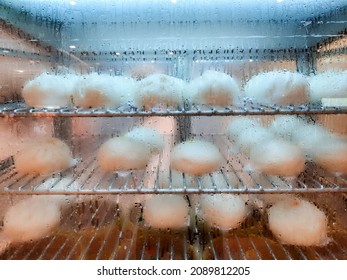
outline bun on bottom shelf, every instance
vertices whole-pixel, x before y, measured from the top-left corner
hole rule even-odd
[[[280,196],[276,194],[274,198],[266,198],[271,202],[265,211],[253,210],[238,228],[224,230],[210,226],[210,221],[205,220],[201,217],[193,217],[189,224],[179,228],[155,228],[147,226],[142,210],[144,205],[134,205],[132,211],[133,218],[126,219],[120,215],[118,206],[120,200],[129,198],[116,195],[80,196],[74,201],[67,204],[61,213],[60,223],[49,234],[31,242],[12,243],[0,255],[0,259],[90,259],[115,259],[119,260],[128,259],[248,259],[303,259],[302,251],[306,259],[330,259],[329,251],[340,259],[344,259],[343,250],[338,246],[347,246],[346,231],[336,228],[334,221],[330,220],[327,234],[331,239],[337,240],[339,245],[333,242],[315,246],[311,244],[290,244],[280,241],[272,231],[268,223],[267,212],[278,203],[293,198],[286,195]],[[282,225],[292,225],[300,236],[300,230],[289,220],[285,220],[282,215]],[[300,212],[297,217],[313,214]],[[188,209],[192,212],[192,205]],[[326,217],[330,219],[328,212]],[[286,233],[291,235],[290,230]]]
[[[320,210],[313,204],[307,201],[297,198],[290,198],[273,203],[275,204],[268,209],[268,221],[270,230],[279,241],[286,244],[302,246],[323,246],[329,242],[328,235],[328,221],[324,212]]]
[[[149,226],[154,228],[165,229],[178,229],[183,228],[189,225],[189,211],[188,204],[182,195],[166,194],[159,195],[154,195],[144,201],[143,210],[143,216],[145,223]]]

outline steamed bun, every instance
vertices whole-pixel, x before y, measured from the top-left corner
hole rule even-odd
[[[151,156],[150,148],[144,144],[138,141],[129,138],[123,137],[115,137],[117,138],[112,138],[102,144],[98,151],[97,156],[97,160],[101,168],[106,171],[121,171],[135,169],[141,169],[145,168]]]
[[[77,76],[72,76],[66,77],[62,75],[58,75],[43,73],[25,84],[22,91],[22,95],[24,99],[27,106],[32,107],[61,107],[68,106],[72,104],[72,95],[74,90],[75,84],[78,80]]]
[[[200,175],[214,171],[220,168],[223,161],[223,158],[218,148],[213,144],[209,142],[201,140],[192,140],[183,142],[175,146],[172,152],[171,157],[171,165],[175,170],[187,173],[191,175]]]
[[[345,138],[336,135],[327,130],[323,127],[317,124],[312,124],[304,123],[306,124],[298,125],[292,132],[292,139],[304,152],[307,157],[318,165],[333,173],[340,174],[347,174],[347,143]]]
[[[213,71],[209,70],[204,72],[201,76],[191,81],[188,88],[187,92],[189,93],[192,104],[200,104],[216,106],[227,106],[233,104],[234,98],[238,97],[240,92],[239,87],[236,81],[229,75],[221,72]]]
[[[340,139],[331,137],[331,139],[327,141],[322,142],[320,146],[314,151],[312,151],[312,158],[315,163],[331,172],[339,174],[347,174],[347,142]]]
[[[259,127],[260,125],[257,121],[251,118],[245,117],[234,117],[230,122],[227,128],[227,133],[228,137],[232,140],[236,140],[241,133],[245,130],[250,129],[252,129],[256,127]]]
[[[43,195],[31,196],[30,198],[24,199],[10,207],[8,209],[5,213],[3,231],[1,232],[2,238],[8,239],[8,241],[12,243],[33,241],[44,237],[51,232],[53,228],[59,225],[60,221],[60,204],[55,202],[54,196],[50,197],[47,197]]]
[[[217,194],[204,194],[194,195],[193,198],[197,207],[198,214],[211,226],[224,230],[228,230],[239,227],[241,223],[245,220],[250,211],[244,200],[238,195],[226,193],[221,193]],[[213,180],[217,189],[228,188],[226,181],[221,173],[213,173]],[[208,174],[202,177],[202,182],[203,188],[213,188],[212,181]]]
[[[86,76],[77,84],[76,89],[73,96],[73,101],[75,106],[82,107],[108,107],[119,106],[127,102],[132,100],[134,94],[137,89],[136,81],[130,78],[118,76],[114,77],[104,74],[93,73]]]
[[[309,77],[310,91],[310,99],[312,103],[322,102],[321,101],[322,98],[347,98],[347,71],[343,71],[339,72],[335,71],[327,71],[322,73]]]
[[[328,223],[327,218],[323,212],[310,202],[297,198],[293,199],[291,198],[277,201],[268,211],[268,216],[269,228],[277,239],[286,244],[301,246],[318,246],[325,245],[328,240],[327,236],[328,228]]]
[[[271,71],[273,72],[261,73],[252,77],[247,83],[245,87],[245,95],[250,98],[255,102],[282,105],[296,105],[309,103],[309,85],[304,75],[286,71]]]
[[[301,149],[296,145],[292,143],[282,140],[274,139],[270,139],[267,141],[265,141],[258,145],[253,146],[250,151],[250,159],[257,169],[269,175],[278,176],[283,176],[287,177],[296,176],[303,172],[305,168],[305,157]]]
[[[149,147],[151,151],[157,153],[161,151],[164,147],[164,137],[160,134],[154,129],[147,127],[141,126],[143,127],[137,127],[125,134],[125,137],[129,138],[136,141],[141,141],[139,142],[143,143]]]
[[[71,151],[67,144],[60,140],[56,138],[46,138],[29,144],[22,150],[15,155],[14,160],[16,169],[19,173],[41,175],[48,175],[55,172],[59,172],[71,167],[76,163],[72,156]]]
[[[307,124],[304,120],[295,116],[287,115],[278,115],[280,116],[276,116],[269,127],[272,132],[283,139],[292,140],[295,130]]]
[[[255,127],[251,127],[240,132],[240,133],[235,142],[240,151],[244,154],[248,156],[251,150],[254,146],[261,145],[261,143],[265,142],[271,139],[273,139],[274,136],[268,129],[261,126],[257,126]]]
[[[247,216],[249,212],[249,210],[243,199],[239,195],[229,194],[200,194],[199,205],[200,210],[199,212],[202,218],[211,226],[216,227],[222,230],[228,230],[236,228],[240,226]]]
[[[316,124],[311,124],[305,123],[307,124],[299,125],[292,133],[292,138],[293,142],[299,145],[309,158],[319,150],[322,145],[331,139],[331,133],[329,132],[321,126]]]
[[[156,195],[151,197],[144,202],[143,211],[143,217],[147,224],[152,227],[162,229],[179,229],[184,227],[189,224],[189,208],[187,202],[182,195],[164,194]]]
[[[134,97],[135,106],[140,108],[144,107],[147,109],[160,105],[165,106],[174,106],[181,105],[183,101],[183,93],[187,87],[186,82],[180,79],[174,77],[159,73],[155,73],[146,77],[139,82],[139,88],[137,92]]]

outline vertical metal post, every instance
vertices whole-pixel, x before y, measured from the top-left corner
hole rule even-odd
[[[317,52],[315,48],[311,47],[312,48],[307,48],[300,51],[300,52],[296,57],[296,67],[298,72],[307,75],[315,74],[316,70],[317,56]]]
[[[178,132],[176,137],[176,141],[181,142],[185,141],[189,138],[191,131],[191,117],[182,115],[183,116],[177,116],[176,119]],[[179,56],[176,63],[175,68],[175,76],[184,80],[188,77],[190,77],[191,63],[192,63],[189,58],[190,57],[184,56]],[[190,104],[186,101],[188,100],[184,100],[183,107],[182,109],[186,111],[190,109]]]
[[[67,143],[70,147],[73,147],[72,135],[72,118],[70,117],[54,117],[53,120],[53,136],[58,138],[62,140]]]

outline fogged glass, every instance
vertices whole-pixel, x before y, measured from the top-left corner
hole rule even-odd
[[[63,1],[0,1],[0,218],[0,258],[5,259],[332,259],[344,259],[347,248],[345,233],[346,225],[345,206],[347,143],[346,108],[346,1],[252,0],[185,1],[181,0],[153,1],[136,0],[128,1],[67,0]],[[308,222],[318,225],[313,232],[306,231]],[[27,213],[34,219],[28,223]]]

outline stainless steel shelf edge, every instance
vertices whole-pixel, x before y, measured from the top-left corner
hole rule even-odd
[[[291,106],[259,105],[254,103],[246,102],[241,106],[235,106],[217,107],[202,105],[191,105],[188,110],[180,107],[176,108],[169,107],[165,108],[157,108],[149,110],[145,110],[128,105],[126,105],[116,108],[77,108],[73,107],[53,108],[34,108],[26,107],[23,102],[8,103],[0,104],[0,117],[6,118],[21,117],[135,117],[158,116],[222,116],[245,115],[256,115],[299,114],[347,114],[347,107],[324,107],[320,105],[301,105]]]
[[[227,168],[223,168],[217,172],[223,175],[227,187],[221,187],[214,185],[214,179],[210,173],[211,186],[202,186],[199,176],[188,179],[186,174],[180,172],[182,180],[176,178],[175,187],[170,184],[166,187],[160,187],[157,182],[160,176],[169,176],[169,178],[165,178],[168,182],[172,182],[170,175],[159,175],[159,169],[150,172],[145,170],[139,170],[129,171],[128,173],[120,172],[111,173],[100,170],[94,158],[83,165],[64,172],[48,176],[38,176],[19,174],[16,170],[12,161],[7,160],[0,163],[0,195],[12,194],[21,195],[35,194],[40,195],[76,194],[79,195],[100,195],[113,194],[117,195],[156,194],[211,194],[222,193],[245,194],[286,193],[318,193],[347,192],[347,180],[342,177],[325,177],[314,175],[316,172],[304,172],[297,178],[269,177],[263,174],[246,172],[234,169],[231,162]],[[153,185],[146,185],[146,178],[155,178]]]

